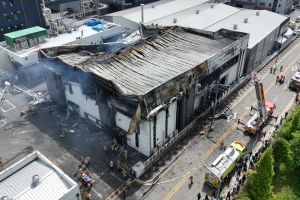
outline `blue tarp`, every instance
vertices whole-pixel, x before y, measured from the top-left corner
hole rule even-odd
[[[100,24],[100,20],[90,20],[87,22],[87,26],[96,26],[96,25]]]
[[[104,25],[99,24],[95,26],[93,26],[93,30],[99,31],[98,32],[102,30],[103,26]]]

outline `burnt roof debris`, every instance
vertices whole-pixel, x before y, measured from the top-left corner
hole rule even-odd
[[[142,29],[144,38],[132,46],[123,47],[116,50],[112,48],[108,51],[103,51],[110,49],[107,47],[101,47],[101,45],[77,46],[66,46],[43,49],[41,51],[44,56],[57,60],[65,64],[86,72],[91,72],[95,77],[112,86],[121,94],[125,96],[133,96],[144,95],[156,88],[181,75],[195,68],[212,56],[241,37],[247,34],[226,30],[221,30],[216,33],[196,31],[180,27],[148,27],[142,26]]]

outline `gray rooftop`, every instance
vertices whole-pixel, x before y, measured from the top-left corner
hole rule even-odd
[[[197,29],[203,29],[224,19],[240,11],[238,8],[225,5],[226,4],[218,4],[204,3],[193,7],[173,14],[162,18],[157,19],[148,23],[149,24],[155,24],[167,26],[171,25],[176,25],[184,27],[197,27]],[[177,23],[175,24],[173,22],[174,17],[175,18],[177,19]],[[196,14],[196,10],[199,10],[199,14]],[[213,8],[210,7],[213,5]]]
[[[278,14],[268,11],[264,10],[260,10],[259,16],[256,15],[257,10],[247,10],[245,9],[230,16],[217,23],[205,28],[205,30],[214,32],[222,28],[226,29],[233,30],[233,25],[236,24],[238,25],[236,31],[248,33],[250,34],[248,48],[252,48],[254,46],[264,38],[272,31],[288,18],[288,16]],[[244,18],[248,18],[248,22],[244,24]],[[196,22],[193,28],[197,28]]]
[[[78,53],[67,53],[56,55],[59,59],[68,64],[84,70],[92,72],[106,81],[111,82],[122,95],[143,95],[151,91],[155,88],[184,73],[200,64],[232,43],[237,40],[224,37],[214,39],[180,27],[170,28],[164,33],[146,41],[142,41],[133,47],[129,47],[109,55],[104,58],[102,54],[90,55],[92,54],[84,52]],[[53,56],[53,51],[51,49],[41,50],[47,55]]]
[[[171,1],[167,3],[161,2],[164,4],[158,4],[157,2],[153,3],[156,7],[152,8],[151,4],[145,5],[144,8],[144,23],[152,22],[153,21],[173,14],[188,9],[193,8],[205,2],[207,2],[207,0],[178,0],[174,1]],[[141,9],[140,7],[132,9],[128,9],[128,11],[122,11],[106,15],[109,16],[122,16],[127,19],[137,23],[141,23]]]
[[[6,196],[13,199],[18,200],[25,200],[58,199],[62,197],[71,190],[70,189],[78,185],[70,179],[66,179],[64,174],[57,168],[53,166],[50,162],[44,161],[47,159],[38,152],[34,152],[14,165],[8,168],[4,171],[0,173],[0,198]],[[35,174],[39,176],[39,182],[35,187],[32,183],[32,178]]]

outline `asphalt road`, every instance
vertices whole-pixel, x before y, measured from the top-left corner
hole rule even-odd
[[[248,150],[251,149],[258,144],[263,135],[262,134],[252,135],[242,132],[242,125],[239,125],[240,129],[236,129],[236,120],[227,120],[223,119],[217,121],[215,127],[215,131],[209,134],[214,138],[207,138],[206,135],[198,138],[171,167],[166,170],[165,174],[161,177],[159,181],[151,191],[145,198],[150,200],[165,199],[196,199],[196,195],[200,192],[204,197],[206,193],[211,197],[212,192],[216,190],[204,183],[205,168],[202,166],[213,162],[219,155],[221,153],[219,149],[219,143],[223,137],[225,142],[228,146],[233,140],[237,140],[247,145]],[[272,115],[281,117],[289,108],[294,99],[295,92],[288,90],[288,84],[289,80],[296,72],[299,67],[300,69],[300,56],[298,52],[300,51],[300,46],[298,45],[286,54],[277,64],[279,70],[279,66],[283,65],[283,69],[282,73],[277,70],[275,74],[266,73],[262,80],[264,87],[266,101],[267,100],[275,102],[277,107]],[[236,119],[240,118],[242,122],[246,122],[251,118],[249,110],[251,105],[255,105],[256,99],[255,89],[253,85],[248,91],[232,108],[232,113],[236,114]],[[268,133],[272,132],[274,129],[275,118],[271,118],[268,125],[263,129]],[[283,85],[275,84],[276,77],[282,74],[286,76],[286,80]],[[190,186],[189,176],[194,175],[194,184]],[[224,190],[229,189],[225,187]]]

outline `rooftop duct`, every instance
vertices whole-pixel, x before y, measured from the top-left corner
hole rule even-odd
[[[248,18],[244,18],[244,23],[247,23],[248,22]]]
[[[236,30],[238,26],[237,24],[234,24],[233,27],[234,30]]]
[[[140,4],[141,6],[141,18],[143,24],[144,22],[144,8],[143,10],[144,4]]]
[[[211,5],[211,8],[214,8],[214,5]]]
[[[39,181],[39,175],[34,175],[32,178],[32,185],[34,186],[38,185]]]
[[[155,6],[155,4],[152,4],[152,8],[156,7]]]
[[[173,23],[177,23],[177,18],[173,18]]]
[[[197,8],[196,13],[197,14],[199,14],[199,10]]]
[[[257,10],[256,15],[259,16],[260,12],[258,11]]]

